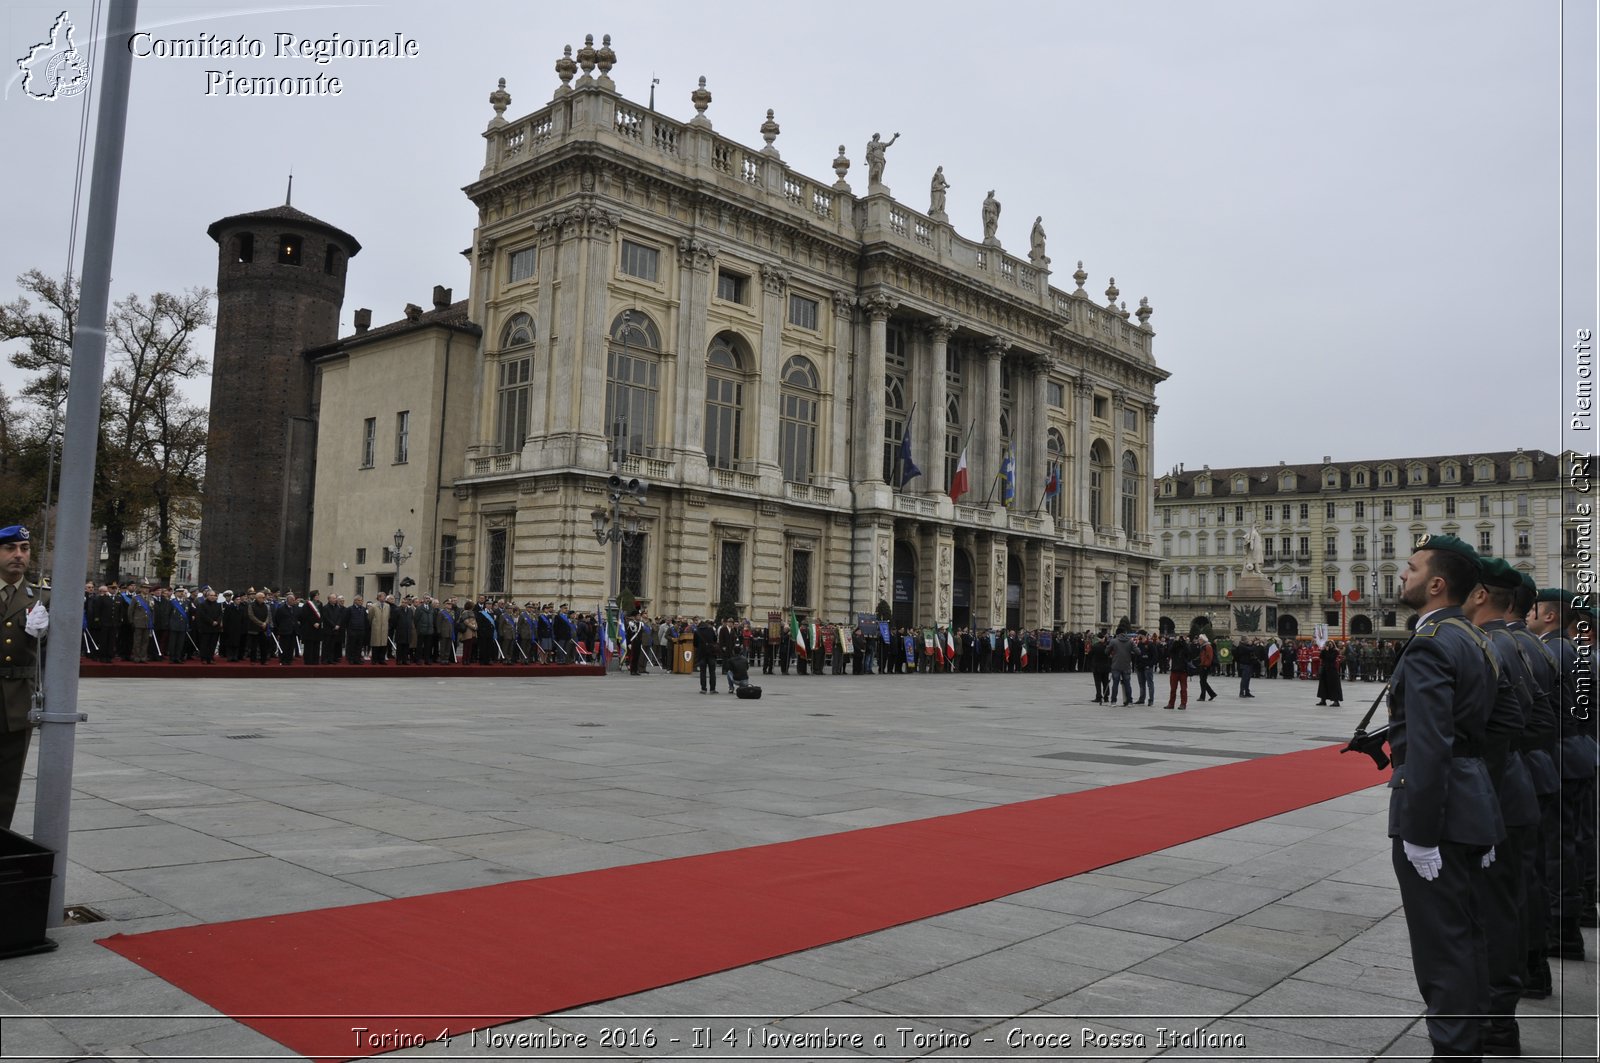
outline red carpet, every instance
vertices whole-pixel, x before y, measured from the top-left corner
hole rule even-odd
[[[976,811],[744,849],[354,906],[103,939],[102,943],[200,999],[304,1055],[331,1060],[354,1059],[352,1025],[437,1036],[445,1026],[453,1034],[634,993],[978,904],[1381,783],[1366,757],[1340,756],[1333,746]]]
[[[264,664],[219,662],[208,665],[197,661],[175,664],[160,662],[137,664],[130,662],[104,663],[80,660],[81,678],[244,678],[255,679],[334,678],[526,678],[604,675],[604,670],[597,665],[455,665],[335,664],[308,666],[298,662],[286,667],[276,660]]]

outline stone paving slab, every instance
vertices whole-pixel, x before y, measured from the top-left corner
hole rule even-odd
[[[108,922],[52,930],[59,951],[0,963],[4,1052],[47,1058],[286,1058],[282,1049],[94,943],[102,935],[346,904],[706,852],[948,813],[1167,774],[1225,760],[1196,753],[1272,754],[1325,744],[1360,713],[1314,709],[1310,685],[1258,680],[1254,701],[1224,696],[1184,713],[1093,705],[1087,676],[771,679],[761,703],[698,696],[690,678],[655,675],[642,679],[479,679],[465,698],[449,680],[366,680],[355,702],[341,680],[259,681],[85,680],[67,895],[113,916]],[[1007,1044],[1007,1035],[1098,1037],[1117,1058],[1388,1058],[1428,1052],[1384,827],[1387,796],[1375,771],[1372,788],[966,909],[546,1018],[533,1017],[498,1028],[507,1037],[610,1021],[667,1032],[716,1017],[756,1037],[829,1028],[862,1032],[870,1043],[831,1058],[1084,1058],[1088,1050]],[[1560,962],[1561,996],[1522,1007],[1529,1057],[1594,1058],[1595,963]],[[1244,1038],[1238,1051],[1160,1046],[1155,1031],[1196,1029]],[[574,1058],[703,1059],[708,1053],[663,1040],[620,1052],[574,1051]],[[509,1058],[461,1038],[395,1054],[398,1058]],[[31,825],[31,782],[26,784],[17,824]],[[720,1058],[814,1058],[768,1051]],[[1388,1017],[1365,1022],[1337,1017],[1354,1010]],[[450,713],[417,708],[418,691]]]

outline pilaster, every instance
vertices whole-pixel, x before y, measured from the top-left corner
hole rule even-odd
[[[782,356],[782,338],[790,273],[777,265],[761,265],[760,274],[763,288],[761,344],[759,353],[760,377],[757,387],[759,402],[756,408],[757,470],[763,493],[770,496],[782,495],[783,483],[778,454]]]
[[[948,487],[945,477],[945,449],[947,389],[946,368],[948,341],[954,330],[954,322],[944,316],[933,320],[925,330],[925,348],[928,360],[927,377],[927,415],[924,420],[922,451],[927,456],[922,465],[924,473],[924,494],[943,495]]]
[[[678,348],[676,362],[676,401],[672,454],[682,471],[684,482],[700,485],[709,483],[709,476],[704,449],[704,425],[706,382],[706,354],[709,348],[708,317],[712,272],[718,252],[716,245],[696,238],[685,238],[678,241],[680,304],[678,318]]]

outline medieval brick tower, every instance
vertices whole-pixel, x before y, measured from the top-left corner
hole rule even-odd
[[[302,353],[309,347],[336,341],[348,261],[361,247],[351,235],[286,204],[282,206],[220,219],[206,230],[219,246],[217,323],[211,395],[205,494],[202,509],[200,576],[215,588],[242,592],[250,585],[303,591],[308,577],[315,448],[312,396],[313,375]]]

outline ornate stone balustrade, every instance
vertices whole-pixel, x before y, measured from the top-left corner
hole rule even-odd
[[[473,458],[469,459],[468,475],[472,477],[503,475],[519,472],[521,464],[521,452],[512,452]]]
[[[639,477],[658,482],[669,482],[675,479],[675,467],[672,461],[634,455],[629,455],[620,462],[620,472],[624,475]]]
[[[790,481],[784,481],[785,497],[792,501],[824,505],[831,504],[834,492],[831,488]]]
[[[753,474],[717,468],[712,468],[710,472],[711,483],[715,486],[725,490],[737,491],[745,494],[754,495],[758,491],[759,485],[758,477]]]

